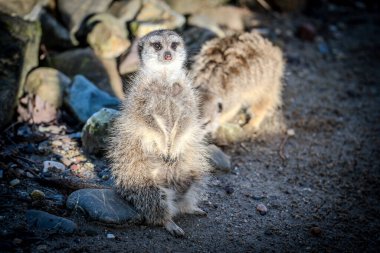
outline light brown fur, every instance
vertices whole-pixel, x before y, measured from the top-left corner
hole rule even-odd
[[[195,59],[192,69],[192,73],[194,77],[194,85],[201,91],[202,115],[203,121],[207,126],[207,130],[213,134],[215,134],[219,126],[232,120],[238,113],[241,109],[246,108],[251,115],[251,119],[244,127],[247,133],[251,134],[260,130],[263,120],[271,116],[282,103],[281,97],[282,85],[282,80],[284,69],[284,63],[281,50],[259,35],[254,33],[243,33],[221,38],[213,39],[205,44],[200,53]],[[220,113],[220,107],[224,108]]]
[[[197,205],[209,168],[207,157],[206,147],[203,141],[204,132],[199,121],[199,111],[197,97],[182,65],[179,66],[175,75],[163,71],[159,71],[152,75],[145,75],[149,66],[143,65],[135,78],[123,104],[121,116],[117,118],[113,124],[110,149],[108,155],[111,161],[112,171],[118,192],[126,199],[131,202],[150,224],[163,225],[170,233],[179,236],[184,234],[183,230],[174,223],[173,217],[181,213],[206,214]],[[175,69],[172,65],[169,69]],[[166,34],[159,34],[160,37]]]

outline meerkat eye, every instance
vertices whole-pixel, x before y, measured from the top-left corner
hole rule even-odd
[[[178,48],[179,43],[177,42],[172,42],[171,47],[173,50],[176,50],[177,46]]]
[[[223,111],[223,107],[222,103],[218,103],[218,113],[221,113]]]
[[[160,42],[154,42],[151,44],[156,51],[158,51],[162,49],[162,46]]]

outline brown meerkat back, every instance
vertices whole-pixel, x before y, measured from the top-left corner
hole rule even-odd
[[[203,141],[204,132],[199,121],[199,111],[197,97],[189,79],[184,71],[181,61],[175,63],[176,59],[183,49],[183,40],[177,40],[179,36],[169,31],[162,31],[149,34],[141,40],[140,48],[143,63],[123,103],[121,114],[113,123],[110,149],[108,153],[117,190],[123,197],[132,203],[149,224],[163,225],[171,233],[175,235],[183,235],[184,231],[173,222],[173,217],[180,213],[186,213],[205,214],[197,205],[209,168],[207,157],[206,147]],[[145,59],[149,50],[153,58],[161,50],[166,50],[164,42],[160,41],[161,46],[153,45],[160,39],[167,39],[169,33],[180,43],[176,46],[168,65],[175,64],[179,66],[168,66],[169,69],[184,72],[171,74],[164,66],[155,66],[156,72],[150,75],[146,74],[150,67]]]
[[[194,77],[194,85],[200,90],[202,107],[201,108],[203,121],[207,126],[207,131],[214,134],[219,126],[232,120],[242,108],[246,108],[251,115],[251,120],[243,127],[250,133],[260,130],[263,120],[273,114],[277,108],[281,106],[282,79],[284,70],[284,63],[281,50],[266,39],[255,33],[243,33],[221,38],[213,39],[205,44],[200,53],[195,59],[192,69],[192,74]]]

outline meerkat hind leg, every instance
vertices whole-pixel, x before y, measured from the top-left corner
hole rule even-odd
[[[195,187],[193,187],[184,195],[183,199],[179,204],[179,208],[181,211],[181,213],[188,214],[192,214],[202,216],[207,216],[207,212],[198,207],[197,202],[197,198],[194,196],[198,193],[197,192]]]
[[[172,220],[170,219],[169,221],[165,222],[164,226],[168,232],[172,234],[174,236],[179,237],[183,237],[185,234],[183,230]]]

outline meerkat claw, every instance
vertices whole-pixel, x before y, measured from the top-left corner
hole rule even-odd
[[[164,226],[165,226],[166,230],[174,236],[177,237],[183,237],[185,234],[183,230],[174,222],[170,220],[171,221],[166,222]]]
[[[201,208],[198,208],[194,209],[192,213],[199,216],[207,216],[207,212],[201,209]]]

